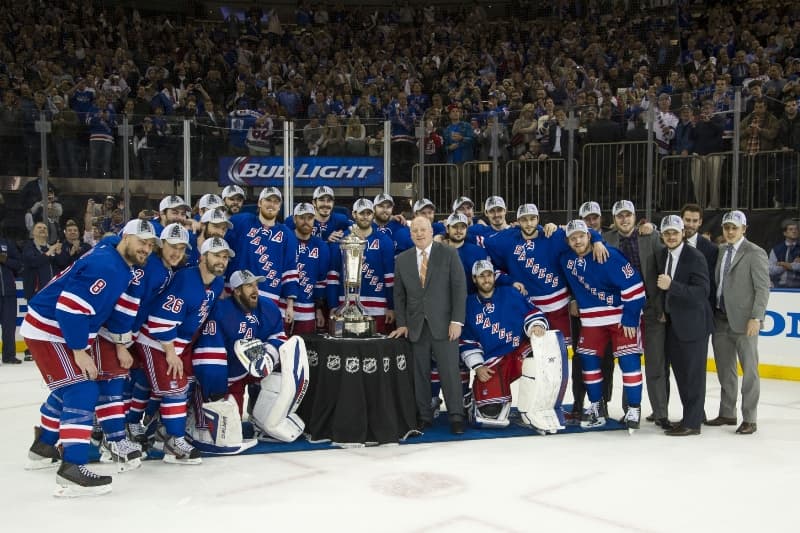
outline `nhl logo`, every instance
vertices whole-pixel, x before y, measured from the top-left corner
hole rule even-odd
[[[368,374],[372,374],[376,372],[377,368],[377,358],[366,358],[363,362],[363,369],[364,373]]]
[[[328,370],[333,371],[337,371],[341,368],[341,363],[340,356],[336,355],[329,355],[327,359],[327,366]]]
[[[309,350],[307,353],[309,364],[311,366],[317,366],[319,361],[318,351]]]
[[[399,354],[401,355],[397,355],[396,359],[397,365],[398,370],[403,371],[406,369],[406,356],[403,354]]]
[[[353,374],[358,372],[360,365],[358,357],[346,357],[346,363],[345,368],[347,372]]]
[[[391,360],[390,357],[384,357],[383,360],[383,369],[384,373],[388,373],[390,369]]]

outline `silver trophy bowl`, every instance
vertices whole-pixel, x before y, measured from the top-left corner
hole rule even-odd
[[[341,282],[343,287],[344,303],[331,312],[329,327],[331,336],[340,338],[345,337],[368,337],[375,336],[375,322],[373,318],[367,315],[366,310],[360,302],[361,275],[364,263],[364,253],[367,242],[352,233],[339,241],[342,257],[342,277]]]

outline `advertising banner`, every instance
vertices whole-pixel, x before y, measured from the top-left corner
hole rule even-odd
[[[323,185],[334,187],[382,187],[384,178],[382,157],[297,157],[294,159],[295,171],[294,182],[296,187],[305,187],[312,188]],[[285,173],[282,157],[267,157],[245,156],[241,157],[220,157],[219,170],[219,186],[231,185],[263,187],[269,186],[282,187],[284,183]]]

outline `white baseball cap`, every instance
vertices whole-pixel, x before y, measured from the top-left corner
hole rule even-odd
[[[214,237],[205,240],[201,246],[199,254],[204,255],[209,252],[214,253],[225,251],[229,252],[229,257],[235,257],[235,254],[228,244],[226,240],[219,237]]]
[[[233,290],[243,285],[253,283],[259,283],[265,281],[266,278],[262,276],[256,276],[248,270],[238,270],[233,273],[230,278],[230,285]]]
[[[381,193],[376,195],[373,201],[373,205],[378,205],[386,202],[390,202],[394,207],[395,203],[392,196],[387,193]]]
[[[498,196],[491,196],[486,199],[484,206],[484,211],[487,212],[495,208],[499,207],[503,209],[507,209],[506,203],[502,197]]]
[[[435,210],[435,206],[432,201],[426,198],[424,198],[415,202],[413,206],[413,212],[417,212],[421,210],[426,207],[430,207]]]
[[[271,196],[277,196],[282,201],[282,193],[278,188],[274,187],[266,187],[259,193],[259,201],[262,199],[267,198]]]
[[[223,205],[223,201],[221,197],[215,194],[209,193],[203,195],[200,199],[198,203],[198,209],[208,209],[219,206]]]
[[[171,195],[162,199],[159,205],[159,211],[162,212],[166,211],[168,209],[189,208],[190,206],[182,197],[175,195]]]
[[[136,218],[127,222],[122,231],[122,235],[133,235],[141,239],[155,239],[158,243],[158,237],[153,225],[150,221]]]
[[[468,220],[466,215],[462,213],[453,213],[447,218],[446,223],[447,227],[457,224],[461,224],[468,225]]]
[[[455,200],[452,207],[453,213],[465,204],[470,204],[474,208],[474,202],[469,198],[465,196],[461,196]]]
[[[516,217],[518,219],[524,216],[532,215],[533,216],[539,216],[538,208],[535,204],[530,203],[526,204],[521,204],[517,210]]]
[[[319,186],[312,192],[312,199],[316,200],[317,199],[323,196],[330,196],[333,200],[335,197],[334,190],[328,186]]]
[[[225,223],[228,229],[232,229],[233,225],[228,219],[227,215],[223,209],[216,208],[218,209],[209,209],[201,216],[200,223],[209,223],[216,224]]]
[[[661,234],[669,230],[675,230],[681,232],[684,230],[684,225],[683,221],[680,216],[674,215],[669,215],[664,217],[661,221],[660,226]]]
[[[737,210],[733,210],[725,214],[722,219],[722,225],[729,224],[727,223],[733,224],[738,227],[747,226],[747,220],[745,214],[741,211]]]
[[[589,201],[582,204],[579,209],[579,217],[584,218],[587,216],[592,214],[600,216],[602,215],[602,211],[600,206],[598,202],[593,201]]]
[[[353,207],[353,212],[357,213],[361,213],[363,211],[368,210],[374,212],[374,207],[373,202],[366,198],[360,198],[354,202]]]
[[[224,187],[221,195],[223,199],[226,199],[238,195],[245,197],[245,193],[243,189],[237,185],[229,185]]]
[[[633,203],[629,200],[619,200],[613,204],[612,209],[612,215],[615,216],[620,213],[625,212],[629,212],[635,215],[635,207]]]
[[[569,221],[566,227],[566,235],[568,238],[572,234],[578,232],[589,233],[589,228],[585,221],[579,219]]]
[[[314,207],[311,203],[301,202],[296,205],[293,211],[293,216],[296,217],[308,214],[317,215]]]
[[[488,271],[494,272],[494,267],[491,261],[487,259],[483,259],[475,262],[472,267],[471,272],[473,276],[477,276],[483,272]]]
[[[192,248],[190,244],[190,237],[188,231],[179,223],[173,223],[166,226],[162,231],[160,237],[161,241],[163,241],[173,245],[181,244],[185,244],[189,250]]]

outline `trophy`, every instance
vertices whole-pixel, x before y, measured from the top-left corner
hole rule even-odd
[[[361,275],[364,262],[364,252],[367,242],[352,233],[339,241],[342,258],[342,277],[341,282],[343,286],[344,302],[330,314],[330,334],[334,337],[370,337],[375,335],[375,324],[374,319],[366,314],[366,310],[360,302]]]

